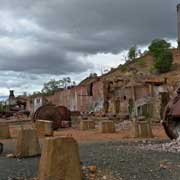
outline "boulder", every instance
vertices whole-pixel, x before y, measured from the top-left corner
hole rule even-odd
[[[10,138],[10,136],[9,125],[6,123],[0,123],[0,139],[6,139]]]
[[[52,121],[44,120],[37,120],[35,124],[35,126],[37,130],[39,136],[53,136],[53,122]]]
[[[113,121],[107,120],[105,121],[103,121],[99,123],[99,131],[102,133],[115,133],[115,125]]]
[[[26,157],[36,156],[41,154],[40,146],[38,138],[36,129],[21,129],[18,133],[16,148],[16,155],[15,153],[16,157],[17,157],[21,158]]]
[[[38,180],[82,180],[82,175],[80,163],[79,152],[79,148],[77,142],[71,137],[49,137],[44,140],[43,148],[39,166],[38,176]]]
[[[92,120],[81,120],[80,123],[80,130],[86,130],[95,129],[95,122]]]

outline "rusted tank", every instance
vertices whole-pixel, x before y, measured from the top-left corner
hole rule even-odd
[[[177,95],[172,99],[170,101],[167,105],[165,109],[165,111],[163,117],[163,121],[162,123],[164,127],[166,133],[170,139],[179,139],[180,137],[180,86],[177,91]]]
[[[33,116],[33,120],[35,121],[40,119],[43,120],[48,120],[53,121],[53,128],[55,129],[59,129],[57,128],[63,127],[64,122],[68,122],[69,126],[71,125],[70,111],[65,107],[63,106],[48,105],[44,105],[37,109]],[[67,125],[66,126],[67,128]]]

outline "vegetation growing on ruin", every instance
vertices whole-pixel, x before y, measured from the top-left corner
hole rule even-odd
[[[134,46],[130,48],[128,53],[128,57],[130,60],[134,60],[137,56],[137,50],[136,46]]]
[[[165,73],[171,70],[173,59],[172,51],[170,50],[171,44],[165,41],[166,40],[158,39],[157,39],[152,41],[149,47],[149,51],[151,52],[155,59],[154,66],[155,70],[159,73]]]
[[[143,59],[139,59],[138,64],[139,66],[144,67],[146,64],[145,60],[142,58]]]

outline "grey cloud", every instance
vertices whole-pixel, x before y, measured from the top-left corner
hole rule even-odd
[[[159,0],[153,0],[149,1],[139,0],[98,0],[86,1],[82,0],[54,1],[48,2],[38,4],[42,5],[31,10],[35,16],[36,15],[35,21],[49,31],[64,32],[69,33],[72,38],[70,42],[65,41],[64,46],[67,50],[93,54],[99,52],[116,52],[135,44],[144,44],[148,43],[155,38],[176,38],[176,5],[179,1]]]
[[[124,49],[128,48],[133,45],[146,44],[155,38],[165,38],[176,39],[176,8],[177,0],[172,1],[168,0],[153,0],[149,1],[141,0],[93,0],[89,1],[81,0],[25,0],[1,0],[1,10],[12,14],[14,19],[17,20],[24,19],[33,23],[40,28],[28,30],[28,27],[17,32],[6,32],[0,25],[0,37],[22,38],[31,37],[37,41],[39,46],[35,51],[31,50],[22,55],[12,52],[8,49],[4,48],[0,54],[0,70],[10,70],[18,72],[27,72],[39,74],[63,74],[84,72],[95,67],[89,62],[83,62],[79,60],[79,56],[89,55],[93,55],[97,53],[117,53]],[[33,46],[31,42],[29,46]]]
[[[79,73],[85,71],[89,68],[93,68],[93,66],[91,63],[81,62],[74,54],[74,57],[70,56],[70,57],[66,54],[57,49],[58,50],[54,49],[47,48],[49,49],[43,49],[43,48],[38,51],[23,55],[11,54],[6,54],[0,55],[0,59],[4,59],[0,61],[0,68],[1,72],[2,70],[6,71],[11,70],[18,72],[28,72],[38,74],[48,74],[65,75],[69,73]]]

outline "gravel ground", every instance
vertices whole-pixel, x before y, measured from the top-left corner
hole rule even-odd
[[[151,150],[144,150],[139,148],[140,142],[117,141],[115,142],[102,142],[88,143],[80,144],[80,155],[83,165],[87,166],[92,165],[96,165],[99,172],[106,174],[106,180],[115,180],[113,179],[122,180],[134,180],[132,179],[141,180],[180,180],[180,153],[163,152],[165,151],[160,152]],[[33,158],[23,159],[19,160],[14,158],[6,158],[2,156],[0,158],[0,180],[12,180],[12,177],[21,177],[28,178],[35,177],[37,172],[39,157]],[[11,153],[14,149],[14,143],[10,142],[5,142],[5,153]],[[147,142],[143,145],[146,146]],[[155,144],[160,142],[154,142]],[[111,175],[108,177],[107,175]]]

